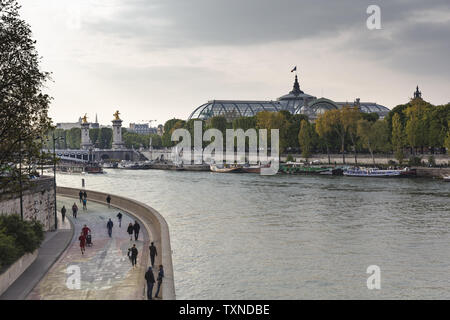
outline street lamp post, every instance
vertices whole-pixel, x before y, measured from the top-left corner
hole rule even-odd
[[[54,182],[54,209],[55,229],[56,232],[57,228],[57,208],[56,189],[56,141],[63,139],[60,137],[55,138],[55,135],[53,130],[52,134],[53,144],[53,160]]]
[[[21,220],[23,220],[23,195],[22,176],[22,155],[21,144],[21,140],[19,140],[19,175],[20,199],[20,206]]]

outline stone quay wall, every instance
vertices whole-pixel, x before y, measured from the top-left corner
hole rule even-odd
[[[0,275],[0,296],[19,278],[22,274],[36,259],[38,254],[38,250],[36,250],[32,253],[27,253],[20,258]]]
[[[376,164],[388,164],[390,160],[398,162],[393,155],[387,154],[375,154],[374,159]],[[373,163],[372,158],[370,154],[357,154],[357,164],[366,165],[372,165]],[[450,164],[450,155],[444,155],[440,154],[438,155],[433,155],[437,165],[446,165]],[[312,154],[308,159],[308,161],[319,161],[323,164],[328,164],[328,158],[327,154]],[[330,163],[342,164],[342,154],[330,154]],[[355,159],[353,153],[346,153],[345,158],[346,164],[351,165],[355,165]],[[305,158],[298,154],[291,154],[295,161],[305,161]],[[416,155],[420,158],[427,163],[430,155]],[[287,155],[283,154],[280,158],[281,161],[286,161]],[[404,162],[408,163],[408,157],[405,157]]]
[[[128,198],[110,194],[111,198],[111,206],[127,212],[139,218],[146,228],[151,238],[157,248],[158,254],[156,258],[155,265],[156,270],[158,270],[157,266],[161,263],[164,267],[164,278],[161,287],[163,300],[172,300],[176,299],[175,290],[172,257],[172,252],[170,242],[170,238],[168,225],[164,218],[154,209],[147,205],[138,201]],[[91,190],[86,190],[88,200],[107,205],[106,199],[109,194]],[[69,188],[65,187],[57,187],[57,195],[78,199],[78,194],[80,189]]]
[[[42,222],[45,232],[54,228],[54,192],[53,177],[45,176],[39,177],[41,178],[31,180],[31,186],[23,190],[22,196],[23,202],[23,215],[25,220],[36,220]],[[0,193],[0,214],[20,214],[20,196],[18,192],[13,193]]]

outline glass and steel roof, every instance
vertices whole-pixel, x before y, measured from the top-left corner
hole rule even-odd
[[[303,114],[307,115],[309,119],[314,120],[321,114],[328,110],[339,109],[346,105],[353,106],[358,106],[361,112],[368,113],[376,113],[383,119],[390,111],[389,109],[376,103],[368,102],[361,102],[358,97],[353,103],[343,102],[337,102],[324,98],[317,99],[314,96],[304,93],[300,88],[297,75],[296,74],[293,89],[287,94],[282,96],[275,101],[253,101],[231,100],[212,100],[200,106],[193,111],[188,119],[199,119],[206,120],[215,116],[225,116],[228,121],[232,121],[234,118],[253,116],[262,111],[269,111],[273,112],[286,110],[293,114]]]
[[[339,106],[337,104],[330,100],[325,98],[321,98],[312,101],[308,104],[300,108],[296,113],[298,114],[302,114],[307,115],[310,120],[315,120],[319,115],[324,113],[327,111],[335,109],[339,109]]]
[[[348,104],[350,103],[344,102],[337,102],[335,103],[341,107],[342,107],[346,105],[357,106],[358,106],[361,112],[368,113],[377,113],[381,119],[385,117],[390,111],[391,110],[386,107],[372,102],[359,102]]]
[[[221,100],[213,100],[201,105],[192,112],[188,119],[200,119],[205,120],[215,116],[225,116],[229,122],[236,118],[253,116],[262,111],[267,111],[274,112],[283,110],[283,106],[277,101],[263,101]]]

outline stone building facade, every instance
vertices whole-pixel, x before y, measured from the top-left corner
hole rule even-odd
[[[46,231],[53,229],[55,224],[54,215],[54,194],[53,177],[44,176],[38,179],[32,180],[32,184],[28,189],[23,191],[23,215],[25,220],[37,220],[42,223]],[[15,213],[20,215],[20,198],[18,193],[12,194],[0,194],[0,214],[13,214]]]

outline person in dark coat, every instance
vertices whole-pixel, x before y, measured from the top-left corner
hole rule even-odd
[[[122,215],[120,211],[117,215],[117,216],[119,223],[119,227],[121,227]]]
[[[82,203],[83,195],[83,193],[80,189],[79,196],[80,203]]]
[[[131,249],[131,258],[132,266],[135,267],[137,263],[138,250],[137,249],[134,243],[133,246]]]
[[[63,224],[65,220],[66,209],[64,205],[63,206],[61,210],[62,220]]]
[[[109,194],[106,199],[106,200],[108,204],[108,208],[110,208],[110,206],[111,198]]]
[[[152,293],[155,280],[152,269],[150,266],[145,274],[145,278],[147,283],[147,296],[148,300],[152,300]]]
[[[157,279],[158,286],[157,284],[157,290],[155,294],[155,298],[159,298],[158,296],[162,282],[164,275],[163,265],[160,265],[159,267],[159,271]]]
[[[154,267],[155,256],[157,256],[157,251],[156,247],[155,247],[153,242],[152,241],[150,246],[149,246],[151,262],[152,267]]]
[[[135,239],[136,242],[138,239],[139,232],[140,230],[140,226],[136,220],[135,219],[135,223],[133,227],[134,231]]]
[[[132,237],[133,233],[134,230],[133,225],[132,223],[129,223],[129,225],[127,229],[127,232],[130,236],[130,241],[132,241]]]
[[[77,206],[75,202],[74,203],[72,207],[73,217],[76,218],[77,216],[78,207]]]
[[[83,193],[84,200],[85,199],[87,199],[87,194],[85,190]]]
[[[110,238],[112,235],[112,233],[113,223],[111,219],[109,219],[109,221],[107,223],[108,234]]]

